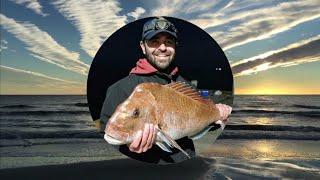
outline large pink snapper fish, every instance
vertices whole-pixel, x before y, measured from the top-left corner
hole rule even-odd
[[[226,122],[221,120],[219,109],[216,106],[212,101],[204,99],[194,90],[184,83],[180,82],[174,82],[174,83],[163,85],[156,83],[142,83],[137,86],[127,100],[122,103],[118,106],[106,125],[104,139],[109,143],[115,145],[129,144],[135,139],[139,131],[144,130],[144,123],[151,123],[159,126],[155,143],[155,144],[165,151],[172,152],[170,148],[174,147],[180,150],[189,157],[191,157],[174,141],[186,136],[194,140],[199,138],[211,129],[209,125],[213,123],[220,124],[223,130]]]

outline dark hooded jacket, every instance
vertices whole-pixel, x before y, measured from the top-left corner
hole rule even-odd
[[[101,112],[100,119],[102,131],[104,131],[106,123],[112,115],[118,105],[127,99],[133,91],[135,87],[139,84],[147,82],[155,82],[161,84],[167,84],[171,82],[178,81],[189,83],[184,78],[179,75],[177,67],[171,67],[171,73],[167,74],[160,72],[155,68],[145,59],[140,59],[137,63],[136,67],[131,70],[130,74],[109,87],[107,91],[106,96]],[[143,153],[139,153],[131,152],[127,146],[128,145],[121,145],[117,146],[120,152],[132,158],[142,161],[152,163],[157,163],[161,164],[168,163],[180,162],[187,159],[186,155],[176,149],[172,149],[173,153],[166,152],[154,144],[148,151]],[[187,152],[192,156],[195,156],[195,151],[193,143],[191,139],[185,137],[178,140],[177,139],[177,143]]]

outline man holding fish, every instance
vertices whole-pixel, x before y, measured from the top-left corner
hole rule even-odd
[[[157,17],[146,22],[143,27],[142,38],[140,45],[145,58],[138,60],[136,67],[133,68],[128,76],[120,80],[108,88],[105,100],[102,109],[100,118],[101,122],[101,128],[105,133],[104,137],[107,142],[114,145],[118,145],[119,151],[128,156],[141,161],[153,163],[169,163],[180,162],[196,155],[192,139],[199,138],[211,129],[214,124],[220,124],[223,129],[227,119],[231,112],[231,107],[223,104],[215,104],[208,100],[201,98],[198,94],[184,78],[178,73],[178,69],[173,63],[176,52],[177,38],[177,30],[173,24],[163,17]]]

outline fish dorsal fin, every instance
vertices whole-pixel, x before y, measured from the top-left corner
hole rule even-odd
[[[170,88],[187,96],[202,103],[204,103],[210,106],[215,106],[215,103],[213,101],[206,99],[202,98],[199,93],[189,85],[183,82],[172,82],[172,83],[165,85],[165,86]]]

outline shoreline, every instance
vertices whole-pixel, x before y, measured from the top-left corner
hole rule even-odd
[[[129,179],[133,180],[138,179],[188,179],[227,179],[231,178],[242,179],[273,178],[312,179],[316,179],[320,178],[320,166],[318,160],[307,160],[303,161],[299,160],[289,159],[281,161],[257,160],[249,160],[238,158],[228,158],[224,157],[208,158],[197,157],[190,160],[175,164],[165,165],[156,165],[144,163],[130,159],[117,159],[101,161],[75,163],[67,164],[51,165],[28,167],[13,168],[0,170],[0,177],[3,179],[51,179],[57,179],[61,180],[68,179]]]
[[[68,164],[68,163],[87,162],[104,160],[121,159],[127,158],[113,147],[102,140],[104,139],[56,139],[34,139],[30,140],[34,145],[25,146],[16,142],[12,142],[16,146],[4,146],[0,147],[0,154],[1,158],[0,169],[24,167],[43,165]],[[287,140],[265,139],[254,140],[250,139],[218,139],[213,144],[212,138],[208,135],[197,141],[194,141],[197,155],[210,158],[215,157],[241,158],[248,159],[268,159],[273,160],[290,158],[288,159],[320,159],[320,140]],[[44,142],[51,142],[47,144]]]
[[[57,179],[61,180],[66,179],[210,179],[214,178],[221,179],[236,178],[234,179],[267,178],[287,178],[316,179],[320,178],[320,141],[308,140],[309,141],[295,140],[241,140],[219,139],[212,144],[208,144],[210,137],[208,136],[200,141],[196,141],[197,153],[201,155],[195,158],[177,164],[161,165],[149,164],[130,159],[117,152],[114,148],[109,146],[101,140],[92,140],[95,142],[80,142],[77,144],[42,144],[30,146],[0,147],[1,161],[0,177],[3,179]],[[2,163],[6,161],[7,165]],[[18,162],[22,164],[14,164]]]

